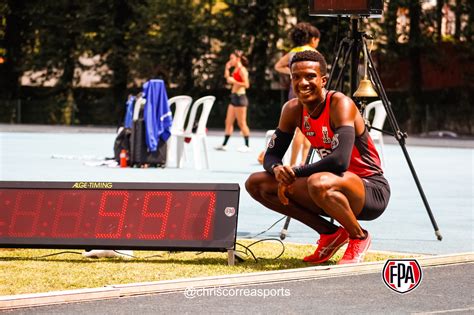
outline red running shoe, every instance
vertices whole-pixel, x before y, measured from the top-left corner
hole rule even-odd
[[[302,259],[306,262],[309,262],[313,264],[317,264],[322,263],[328,260],[336,253],[339,248],[348,242],[349,236],[347,232],[343,227],[339,227],[335,233],[331,234],[321,234],[318,242],[318,247],[312,255],[307,256]]]
[[[367,237],[364,239],[350,239],[347,249],[342,258],[337,264],[346,264],[359,263],[363,261],[364,257],[370,246],[371,242],[371,235],[366,231]]]

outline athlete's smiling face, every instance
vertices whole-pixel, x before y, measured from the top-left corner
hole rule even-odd
[[[322,75],[321,74],[319,62],[311,61],[300,61],[292,64],[291,69],[291,73],[293,88],[294,91],[299,100],[304,104],[308,104],[314,103],[319,104],[323,100],[324,96],[323,89],[327,81],[327,77]]]

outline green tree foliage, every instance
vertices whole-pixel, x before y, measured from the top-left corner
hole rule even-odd
[[[409,79],[410,83],[410,90],[409,107],[412,114],[410,117],[409,124],[411,127],[419,130],[422,125],[422,114],[419,112],[424,110],[424,101],[422,95],[422,90],[423,82],[421,64],[421,54],[423,42],[420,25],[421,15],[421,4],[417,1],[410,1],[409,7],[410,19],[409,45],[410,75]]]
[[[5,2],[0,2],[1,30],[2,56],[5,60],[0,66],[0,93],[4,98],[11,99],[18,99],[20,96],[20,79],[21,75],[25,69],[23,64],[25,56],[23,49],[28,38],[32,36],[32,32],[28,22],[28,15],[29,9],[24,1],[19,1],[9,0]]]
[[[387,5],[381,30],[382,34],[378,39],[385,63],[398,63],[404,60],[408,61],[409,67],[407,72],[402,74],[408,83],[408,94],[405,102],[408,110],[406,128],[412,132],[416,133],[429,131],[429,109],[430,105],[427,97],[423,92],[424,80],[422,63],[426,62],[440,67],[440,76],[445,65],[440,63],[440,45],[450,42],[458,47],[458,55],[468,61],[468,56],[474,46],[469,34],[472,23],[472,6],[471,1],[461,0],[452,1],[442,0],[437,1],[436,6],[429,9],[422,9],[422,2],[405,0],[390,0]],[[443,10],[444,5],[448,7],[456,13],[456,34],[452,36],[442,36]],[[397,15],[400,9],[405,10],[409,23],[406,42],[399,33],[400,20],[397,23]],[[460,93],[469,93],[467,90]]]
[[[208,65],[208,55],[210,51],[211,32],[214,22],[210,14],[214,1],[198,1],[186,0],[180,1],[164,0],[155,2],[151,1],[149,8],[151,12],[146,41],[142,45],[140,56],[147,64],[149,68],[146,74],[153,77],[162,77],[169,83],[174,83],[181,92],[190,91],[196,84],[196,78],[202,77],[207,72],[204,67]]]
[[[88,17],[84,26],[87,33],[87,55],[91,56],[96,55],[101,55],[103,63],[95,64],[96,69],[103,66],[105,64],[110,71],[101,74],[103,79],[103,83],[110,84],[112,91],[112,99],[115,115],[119,112],[126,99],[127,90],[132,81],[132,74],[134,73],[135,65],[140,64],[140,58],[139,53],[142,46],[147,44],[147,29],[149,25],[148,1],[144,0],[119,0],[115,1],[101,0],[93,2],[87,2],[83,7]]]
[[[7,94],[7,98],[13,99],[20,98],[20,76],[25,71],[43,71],[41,76],[35,79],[41,84],[52,77],[58,78],[56,86],[53,91],[57,96],[58,108],[51,108],[51,121],[70,124],[74,108],[73,84],[74,74],[74,69],[80,66],[78,58],[83,48],[81,32],[85,15],[75,1],[58,0],[58,1],[44,0],[46,1],[8,1],[5,41],[6,59],[2,76],[6,81],[3,92]]]
[[[235,49],[240,49],[247,55],[249,62],[252,100],[262,115],[272,106],[273,110],[280,107],[267,104],[267,92],[279,78],[272,67],[279,56],[290,49],[289,31],[295,23],[305,21],[317,26],[322,34],[319,49],[331,64],[338,43],[349,31],[349,20],[332,17],[312,17],[308,15],[308,2],[300,0],[110,0],[83,1],[69,0],[33,0],[29,1],[3,0],[0,4],[0,48],[6,62],[0,65],[0,93],[4,99],[21,99],[19,79],[25,70],[44,71],[40,81],[56,78],[58,84],[49,92],[55,96],[55,103],[51,110],[51,122],[73,123],[75,108],[75,69],[93,69],[101,74],[104,83],[110,86],[111,97],[107,100],[114,116],[118,114],[129,91],[137,92],[144,81],[151,78],[163,78],[176,93],[205,94],[207,89],[224,89],[223,69],[230,53]],[[363,25],[375,32],[381,53],[391,62],[404,59],[410,61],[411,73],[406,77],[410,83],[409,94],[410,128],[418,132],[426,113],[422,92],[421,59],[428,52],[435,56],[437,42],[449,41],[471,53],[473,49],[473,10],[471,0],[439,0],[438,5],[429,10],[421,10],[423,1],[389,0],[382,20],[366,21]],[[449,6],[456,14],[456,33],[448,38],[441,36],[441,15],[444,5]],[[401,7],[409,10],[410,30],[406,42],[400,41],[397,31],[397,15]],[[91,66],[82,64],[80,57],[100,56],[100,61]]]

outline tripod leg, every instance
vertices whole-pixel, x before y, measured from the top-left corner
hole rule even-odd
[[[280,233],[280,239],[283,240],[285,239],[288,233],[288,229],[291,218],[292,217],[288,216],[287,215],[285,223]],[[314,152],[314,151],[313,147],[310,147],[308,154],[305,161],[305,164],[309,164],[312,160]],[[331,223],[333,223],[333,219],[331,219]]]
[[[289,224],[291,220],[291,217],[289,216],[287,216],[286,219],[284,226],[280,233],[280,239],[283,240],[286,238],[288,231]]]
[[[347,68],[349,58],[353,49],[353,46],[356,44],[354,40],[348,40],[348,45],[343,61],[343,66],[342,66],[337,78],[336,83],[334,86],[336,90],[341,82],[342,77],[344,73],[346,66]],[[340,89],[341,91],[342,89],[342,85]],[[329,88],[330,88],[329,84],[328,87]]]
[[[405,143],[406,134],[401,131],[397,122],[389,101],[382,84],[379,76],[374,66],[374,64],[370,54],[366,54],[368,55],[368,66],[369,72],[373,82],[375,83],[375,88],[378,94],[381,98],[383,104],[387,113],[391,126],[400,145],[417,187],[423,202],[432,224],[436,235],[437,239],[441,241],[442,237],[435,219],[423,190],[415,169],[413,165],[410,157],[406,148]]]
[[[347,41],[346,39],[343,39],[339,44],[337,53],[333,62],[331,66],[331,70],[330,75],[328,79],[327,86],[328,90],[331,87],[332,79],[333,78],[340,59],[343,54],[344,45],[346,45]]]

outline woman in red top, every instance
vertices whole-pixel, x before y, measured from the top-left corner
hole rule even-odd
[[[228,62],[226,63],[224,75],[227,83],[231,85],[231,89],[230,104],[228,105],[225,123],[225,137],[223,143],[216,148],[216,150],[226,151],[228,141],[234,130],[234,124],[236,119],[239,127],[244,138],[245,144],[244,146],[238,148],[238,151],[243,152],[250,152],[249,139],[250,131],[247,122],[247,112],[248,100],[246,95],[246,91],[249,87],[248,70],[247,72],[248,61],[241,51],[237,50],[231,54]],[[230,68],[234,68],[232,74],[230,72]]]

